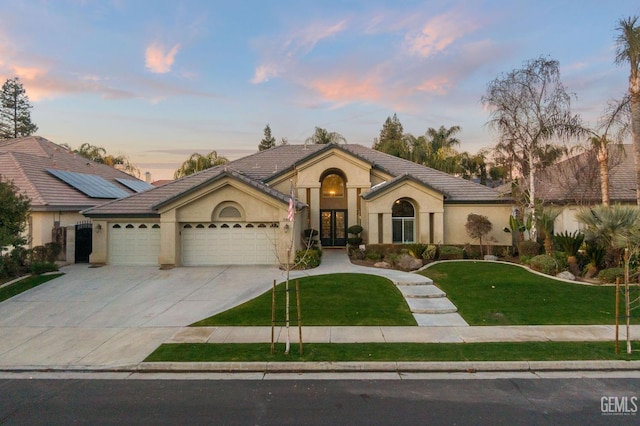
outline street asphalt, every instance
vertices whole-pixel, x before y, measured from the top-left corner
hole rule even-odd
[[[166,270],[150,267],[107,266],[95,268],[79,264],[61,268],[66,275],[0,303],[0,371],[315,371],[507,371],[556,370],[640,370],[640,362],[612,361],[549,362],[429,363],[181,363],[142,363],[144,359],[162,343],[193,342],[227,343],[234,342],[270,342],[271,327],[206,327],[192,328],[188,325],[247,301],[270,289],[273,281],[283,281],[286,273],[272,266],[183,267]],[[450,325],[407,327],[303,327],[303,342],[427,342],[614,341],[614,326],[534,326],[472,327],[460,324],[456,317]],[[410,273],[352,265],[343,250],[325,250],[322,266],[313,270],[291,272],[291,278],[339,272],[367,273],[384,276],[401,285],[424,284],[425,277]],[[640,326],[632,326],[630,334],[637,340],[640,335]],[[286,329],[277,328],[277,341],[284,341]],[[297,330],[290,329],[291,342],[297,342]],[[624,339],[624,327],[619,338]]]

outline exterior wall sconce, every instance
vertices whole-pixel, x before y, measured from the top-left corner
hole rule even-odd
[[[96,233],[100,233],[102,229],[102,225],[100,224],[99,223],[96,227]]]
[[[290,228],[290,225],[289,224],[285,224],[284,229],[285,233],[288,233]]]

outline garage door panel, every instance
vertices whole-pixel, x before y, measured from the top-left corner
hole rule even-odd
[[[156,224],[123,224],[118,223],[109,225],[108,245],[109,263],[116,265],[157,265],[160,248],[160,227]]]
[[[183,266],[207,265],[240,264],[273,264],[277,261],[272,244],[273,238],[269,238],[267,233],[275,234],[274,229],[261,227],[257,224],[233,226],[237,224],[221,224],[217,223],[215,227],[198,228],[193,224],[182,225],[182,246]]]

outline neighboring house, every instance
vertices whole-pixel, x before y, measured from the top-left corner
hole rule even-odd
[[[495,190],[359,145],[282,145],[165,184],[143,193],[88,209],[82,212],[94,222],[92,264],[159,264],[164,266],[234,264],[277,264],[286,262],[287,249],[293,235],[294,249],[300,249],[302,230],[311,228],[318,230],[322,247],[346,246],[349,225],[362,224],[365,243],[400,243],[415,242],[445,244],[476,243],[467,236],[465,225],[468,213],[485,214],[493,223],[495,244],[510,244],[510,238],[501,230],[507,225],[511,209],[510,200],[500,196]],[[292,185],[295,193],[295,229],[287,219]]]
[[[29,197],[31,204],[27,233],[29,247],[39,246],[49,242],[56,241],[64,245],[63,256],[68,262],[87,261],[91,250],[91,225],[80,211],[103,203],[108,200],[127,196],[152,187],[148,184],[128,174],[106,165],[96,163],[44,138],[35,136],[14,139],[0,140],[0,176],[13,182],[21,192]]]
[[[556,220],[554,226],[554,232],[573,232],[579,229],[579,224],[575,218],[577,211],[586,206],[602,204],[600,169],[595,150],[592,149],[557,163],[536,174],[536,198],[540,200],[546,205],[559,206],[563,210]],[[612,145],[609,149],[609,182],[610,204],[636,204],[636,172],[632,145]],[[509,195],[512,186],[508,184],[500,188],[500,192]],[[527,187],[527,178],[520,181]]]

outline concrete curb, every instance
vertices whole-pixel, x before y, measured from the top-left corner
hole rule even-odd
[[[331,373],[342,372],[346,373],[389,372],[393,373],[434,372],[442,373],[451,372],[518,372],[583,371],[640,371],[640,361],[609,360],[611,361],[511,361],[507,362],[493,361],[443,362],[276,362],[154,362],[117,366],[94,367],[86,366],[28,366],[12,367],[0,366],[0,372],[11,373],[40,372],[63,373],[67,372],[106,373],[126,372],[131,373],[252,373]]]

